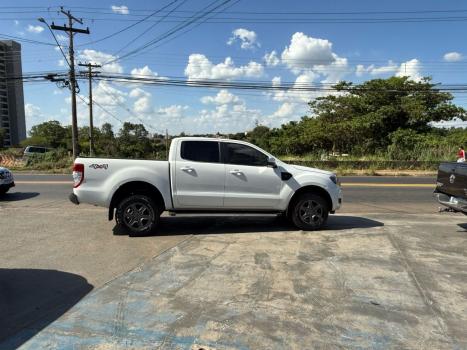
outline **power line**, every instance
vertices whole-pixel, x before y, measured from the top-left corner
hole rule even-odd
[[[180,0],[174,0],[172,2],[158,10],[157,10],[140,20],[135,23],[121,29],[111,34],[99,39],[85,43],[78,46],[82,46],[94,44],[106,40],[126,31],[147,20],[171,5]]]
[[[220,4],[215,6],[214,8],[210,9],[210,7],[214,5],[219,0],[215,0],[201,10],[196,13],[200,15],[190,17],[191,19],[182,23],[182,24],[174,27],[157,38],[150,41],[133,50],[126,54],[112,60],[106,63],[107,64],[115,62],[136,54],[141,51],[170,36],[192,24],[213,12],[214,11],[220,8],[233,0],[225,0]]]
[[[157,21],[132,40],[130,41],[116,52],[115,52],[114,56],[118,55],[118,54],[137,40],[152,29],[159,24],[165,19],[174,11],[185,3],[186,3],[187,0],[183,0],[182,2],[164,16],[162,16],[160,20]],[[168,5],[171,5],[175,3],[180,0],[174,0]]]

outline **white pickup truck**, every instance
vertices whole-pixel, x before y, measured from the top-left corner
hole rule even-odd
[[[115,213],[117,224],[123,226],[130,235],[143,235],[155,232],[162,212],[167,211],[171,213],[195,213],[218,212],[229,213],[278,213],[286,215],[298,228],[305,230],[317,230],[325,224],[329,214],[340,208],[342,201],[342,192],[336,175],[330,172],[317,169],[283,163],[260,148],[246,142],[224,139],[189,137],[175,138],[171,143],[168,161],[91,158],[77,158],[73,168],[74,188],[69,200],[76,204],[86,203],[109,208],[109,220],[112,220]]]

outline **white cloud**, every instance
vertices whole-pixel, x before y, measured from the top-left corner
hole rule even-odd
[[[104,72],[111,73],[123,73],[123,67],[117,62],[111,62],[118,57],[108,54],[104,52],[91,49],[85,49],[78,54],[78,59],[94,64],[103,65],[103,67],[99,69]],[[105,64],[106,62],[110,63]]]
[[[127,94],[124,92],[114,87],[109,83],[104,81],[100,81],[97,85],[93,90],[93,99],[104,106],[116,106],[120,104],[125,104]]]
[[[444,55],[443,58],[446,62],[457,62],[463,60],[463,56],[461,53],[457,52],[449,52]]]
[[[228,46],[233,44],[237,41],[240,41],[242,50],[243,49],[253,49],[261,46],[259,42],[257,42],[257,34],[253,31],[248,30],[243,28],[238,28],[232,32],[232,36],[227,42]]]
[[[392,74],[396,73],[398,71],[399,67],[397,64],[390,60],[389,60],[387,65],[378,67],[373,64],[366,67],[362,65],[357,65],[356,70],[356,74],[359,78],[365,74],[369,74],[375,76],[379,75]]]
[[[275,117],[284,118],[288,118],[292,116],[295,110],[296,106],[297,105],[289,102],[284,102],[286,103],[281,104],[277,110],[273,115]]]
[[[142,114],[147,114],[153,112],[153,110],[151,98],[152,94],[140,88],[135,88],[130,91],[129,96],[131,98],[135,98],[136,100],[133,105],[133,109],[135,113]]]
[[[261,110],[248,108],[244,103],[239,103],[237,104],[226,104],[218,105],[213,109],[209,110],[205,109],[200,111],[199,114],[190,121],[190,129],[199,132],[214,132],[229,133],[245,131],[251,129],[255,126],[255,121],[262,118]]]
[[[159,108],[156,113],[161,116],[169,118],[169,122],[172,122],[174,118],[175,119],[179,119],[185,117],[185,111],[189,108],[188,106],[176,105],[171,105],[171,106]]]
[[[34,25],[29,24],[26,29],[27,31],[31,33],[38,34],[44,31],[44,27],[43,27],[39,25],[34,26]]]
[[[335,83],[343,79],[343,77],[351,72],[348,66],[348,62],[347,58],[340,57],[332,51],[332,43],[326,39],[314,38],[297,31],[291,38],[290,45],[285,48],[281,55],[282,62],[295,74],[304,74],[309,77],[313,75],[316,80],[320,76],[325,78],[320,81],[323,83]]]
[[[25,107],[25,116],[27,119],[31,119],[42,116],[41,108],[31,103],[26,103],[24,107]]]
[[[310,37],[301,32],[296,32],[291,39],[290,45],[283,50],[281,57],[283,62],[297,75],[300,71],[311,69],[318,65],[328,65],[334,62],[336,58],[332,51],[332,43],[328,40]]]
[[[129,10],[127,6],[123,5],[119,6],[115,5],[112,5],[111,8],[114,13],[122,14],[127,15],[129,14]]]
[[[14,20],[14,24],[17,26],[21,23],[17,20]]]
[[[240,99],[235,95],[229,92],[228,90],[222,89],[214,96],[205,96],[201,98],[201,102],[204,104],[214,104],[218,105],[227,104],[234,104],[240,102]]]
[[[135,88],[130,91],[129,96],[131,98],[139,98],[145,96],[150,96],[150,93],[149,93],[144,90],[140,88]]]
[[[408,61],[401,64],[396,74],[396,76],[400,77],[404,77],[404,76],[408,77],[412,80],[416,81],[420,81],[422,79],[421,70],[421,64],[419,60],[417,59],[413,59]]]
[[[336,83],[342,80],[344,76],[350,73],[350,70],[348,66],[348,62],[347,58],[342,58],[333,53],[334,61],[329,65],[319,65],[314,67],[313,72],[320,74],[325,76],[325,79],[320,82],[324,83]]]
[[[278,56],[277,57],[277,52],[274,50],[269,53],[266,53],[263,57],[264,60],[267,66],[277,66],[280,62],[280,60]]]
[[[56,37],[59,42],[66,42],[70,39],[65,35],[61,34],[57,34]]]
[[[158,76],[157,72],[152,71],[147,65],[142,68],[135,68],[131,70],[131,75],[137,77],[154,77]]]
[[[226,58],[224,62],[217,64],[213,64],[204,54],[191,54],[187,65],[185,69],[185,74],[189,80],[204,79],[231,79],[243,77],[259,77],[263,75],[264,71],[264,67],[260,64],[251,60],[247,65],[236,67],[233,60],[229,57]]]
[[[143,96],[135,101],[133,106],[133,110],[137,113],[147,114],[148,113],[152,112],[152,105],[150,96]]]

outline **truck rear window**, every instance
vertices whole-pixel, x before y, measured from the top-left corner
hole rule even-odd
[[[217,141],[183,141],[181,145],[181,159],[199,162],[219,163],[220,159],[219,144]]]

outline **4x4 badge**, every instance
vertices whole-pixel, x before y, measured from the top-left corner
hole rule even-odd
[[[449,180],[452,185],[455,181],[455,177],[456,178],[454,174],[452,174],[449,179]]]

